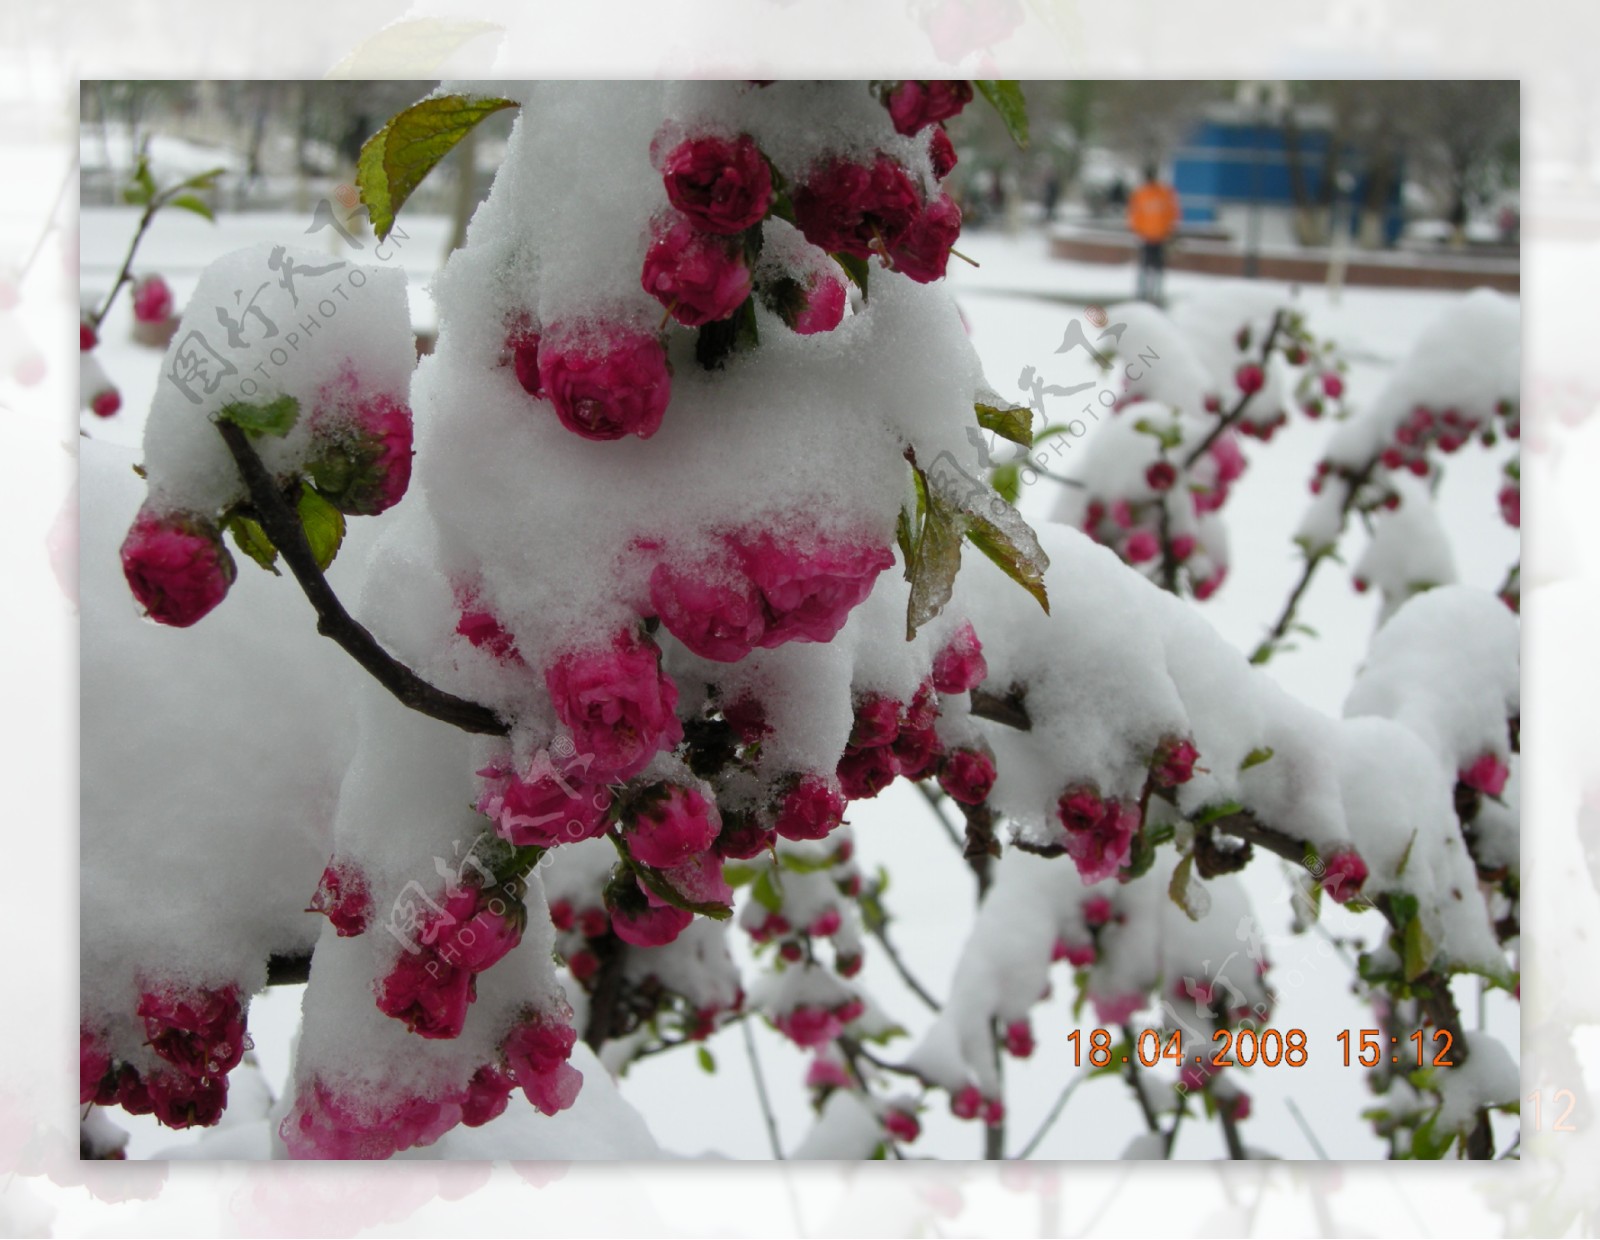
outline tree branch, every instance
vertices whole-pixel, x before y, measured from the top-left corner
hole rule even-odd
[[[1196,448],[1185,458],[1183,466],[1186,471],[1192,468],[1224,433],[1241,418],[1250,400],[1256,393],[1242,391],[1233,408],[1220,418],[1212,429]],[[1259,364],[1264,372],[1277,336],[1281,330],[1284,312],[1280,309],[1275,313],[1269,330],[1264,340],[1260,355]]]
[[[615,1034],[617,1011],[621,1000],[624,968],[628,951],[627,945],[609,932],[605,937],[595,942],[594,949],[600,960],[599,969],[595,976],[595,985],[590,992],[589,1010],[583,1035],[584,1043],[597,1053],[604,1042]]]
[[[880,924],[868,926],[869,932],[876,938],[883,948],[887,957],[905,984],[930,1011],[937,1014],[941,1011],[941,1005],[923,986],[910,971],[888,938],[886,925]]]
[[[991,721],[1023,731],[1031,730],[1031,719],[1025,707],[1025,687],[1014,684],[1003,696],[978,688],[971,690],[970,712],[973,716]]]
[[[406,707],[471,733],[508,736],[510,727],[487,708],[436,688],[387,653],[368,630],[347,613],[318,566],[299,522],[243,430],[233,423],[220,420],[215,424],[239,468],[260,526],[282,556],[318,615],[318,632],[334,640]]]
[[[742,1034],[770,1144],[773,1158],[777,1160],[784,1160],[774,1114],[759,1061],[750,1022],[742,1023]]]
[[[1087,1073],[1080,1073],[1071,1078],[1044,1119],[1039,1128],[1014,1157],[1018,1160],[1025,1160],[1030,1157],[1061,1115],[1067,1102],[1080,1084],[1089,1078]]]

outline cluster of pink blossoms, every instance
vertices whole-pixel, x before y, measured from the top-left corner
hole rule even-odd
[[[1093,883],[1112,877],[1130,860],[1134,836],[1144,825],[1139,804],[1103,797],[1093,784],[1079,784],[1066,788],[1057,799],[1056,815],[1065,832],[1065,850],[1073,859],[1084,882]],[[1149,780],[1152,788],[1168,791],[1191,780],[1199,753],[1187,738],[1166,737],[1158,745],[1151,759]]]
[[[347,515],[377,515],[399,502],[410,484],[412,453],[412,415],[405,403],[383,394],[363,392],[352,368],[347,366],[338,379],[323,387],[307,417],[313,447],[302,468],[325,500]],[[148,503],[138,513],[120,549],[123,572],[132,594],[151,619],[174,628],[191,626],[218,606],[237,577],[236,563],[222,541],[222,528],[235,512],[203,513],[159,509]]]
[[[80,1102],[121,1106],[131,1114],[152,1114],[167,1127],[208,1126],[217,1122],[226,1106],[228,1073],[240,1062],[248,1045],[243,1012],[237,988],[231,985],[215,989],[172,983],[153,987],[142,992],[135,1012],[144,1025],[148,1048],[163,1062],[142,1074],[132,1062],[118,1061],[103,1032],[80,1027]]]

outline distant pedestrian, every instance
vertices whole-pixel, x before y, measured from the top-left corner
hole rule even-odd
[[[1127,209],[1127,225],[1141,243],[1136,297],[1156,304],[1160,301],[1166,246],[1176,231],[1181,215],[1178,195],[1172,187],[1160,181],[1154,163],[1145,167],[1145,180],[1130,196]]]

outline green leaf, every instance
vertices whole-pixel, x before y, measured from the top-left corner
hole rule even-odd
[[[1419,830],[1414,828],[1409,838],[1408,842],[1396,867],[1395,874],[1397,878],[1403,875],[1408,864]]]
[[[836,863],[830,854],[815,858],[791,852],[782,851],[777,854],[778,863],[782,869],[796,873],[813,873],[831,868]]]
[[[974,85],[979,92],[996,110],[1010,135],[1019,148],[1026,149],[1029,143],[1029,126],[1025,102],[1020,83],[1014,80],[975,80]]]
[[[831,255],[841,266],[850,280],[861,290],[863,301],[868,300],[868,285],[870,268],[868,260],[841,253]]]
[[[319,569],[326,570],[333,561],[340,547],[345,531],[345,516],[309,484],[304,484],[297,505],[297,510],[306,538]]]
[[[1014,506],[1019,498],[1021,489],[1020,468],[1015,464],[998,465],[991,471],[990,483],[1001,497]]]
[[[399,210],[430,171],[482,120],[500,110],[517,106],[513,101],[502,98],[447,95],[431,97],[401,111],[362,146],[358,161],[356,180],[362,202],[367,206],[373,229],[379,240],[387,239]]]
[[[186,190],[209,190],[214,188],[216,180],[226,172],[225,168],[219,166],[191,176],[175,184],[167,192]]]
[[[149,166],[147,157],[141,154],[138,158],[133,176],[133,182],[123,190],[123,200],[130,205],[146,205],[152,201],[157,191]]]
[[[1432,963],[1437,948],[1424,928],[1420,917],[1413,917],[1406,925],[1404,934],[1403,963],[1405,981],[1412,982],[1427,972]]]
[[[940,613],[953,594],[953,584],[960,567],[963,524],[960,513],[936,494],[930,493],[920,528],[914,532],[912,555],[908,563],[908,577],[911,585],[907,613],[907,640],[914,638],[917,630]]]
[[[1197,921],[1204,912],[1197,907],[1198,902],[1190,902],[1190,886],[1192,881],[1193,853],[1185,855],[1174,870],[1169,881],[1168,891],[1169,898],[1193,921]]]
[[[1243,811],[1243,805],[1235,801],[1229,801],[1204,808],[1191,818],[1193,825],[1197,827],[1208,825],[1221,819]]]
[[[283,437],[295,426],[299,411],[298,401],[292,396],[285,395],[268,402],[257,404],[234,402],[222,406],[216,415],[219,419],[232,423],[253,436]]]
[[[1012,442],[1028,447],[1032,445],[1032,410],[1026,407],[1010,406],[979,400],[974,406],[979,426]]]
[[[755,881],[752,890],[752,895],[755,900],[770,912],[777,912],[782,908],[783,896],[772,869],[764,869]]]
[[[1089,1079],[1100,1077],[1119,1075],[1128,1072],[1129,1064],[1135,1059],[1135,1051],[1128,1041],[1122,1040],[1110,1046],[1108,1062],[1101,1067],[1092,1067],[1087,1075]],[[1125,1064],[1124,1059],[1130,1061]]]
[[[715,1059],[709,1049],[703,1045],[697,1047],[697,1061],[702,1071],[708,1074],[715,1074],[717,1070]]]
[[[1004,526],[969,512],[970,526],[966,538],[1009,577],[1034,597],[1047,615],[1050,609],[1044,578],[1049,561],[1032,530],[1010,505],[996,494],[995,501],[1002,505],[1011,518]]]
[[[257,521],[236,512],[226,520],[225,525],[240,550],[264,569],[276,575],[281,575],[275,565],[278,552]]]
[[[1273,748],[1269,746],[1255,748],[1250,751],[1243,760],[1239,769],[1243,772],[1268,761],[1273,757],[1275,752]]]
[[[214,223],[215,218],[212,209],[204,200],[193,194],[181,194],[169,200],[169,205],[192,212]]]

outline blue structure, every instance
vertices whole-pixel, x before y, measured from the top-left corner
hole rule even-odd
[[[1174,156],[1173,184],[1180,197],[1185,225],[1215,225],[1221,207],[1248,207],[1253,200],[1266,210],[1288,210],[1294,207],[1284,129],[1277,121],[1223,119],[1215,114],[1198,124]],[[1323,124],[1302,120],[1297,127],[1299,164],[1310,201],[1321,201],[1324,163],[1332,135]],[[1398,168],[1388,192],[1384,224],[1385,244],[1394,244],[1404,224],[1401,206],[1402,169]],[[1362,175],[1356,182],[1351,201],[1364,205],[1368,192],[1368,180]],[[1352,150],[1340,162],[1349,169],[1360,165]],[[1357,212],[1351,212],[1351,228],[1355,226]]]

